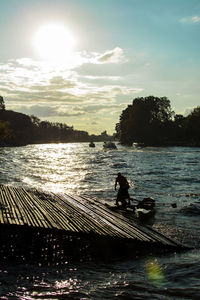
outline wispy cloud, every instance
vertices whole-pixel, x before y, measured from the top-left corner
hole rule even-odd
[[[126,61],[124,57],[123,50],[121,48],[117,47],[116,48],[112,49],[114,50],[106,51],[104,54],[97,57],[96,60],[97,63],[103,63],[101,64],[108,63],[117,63],[124,62]]]
[[[180,22],[183,23],[191,23],[189,24],[196,23],[200,23],[200,16],[196,16],[198,15],[194,16],[186,17],[180,19]]]
[[[35,105],[25,105],[27,104],[21,105],[13,105],[13,109],[16,111],[25,113],[29,115],[34,115],[40,118],[57,117],[72,117],[87,116],[88,114],[92,115],[97,114],[103,114],[106,112],[116,111],[120,112],[123,109],[124,105],[110,102],[112,103],[101,103],[101,102],[98,104],[79,104],[71,106],[72,105],[56,105],[54,104],[50,106],[44,103],[43,104]]]
[[[13,109],[17,111],[22,112],[29,115],[34,115],[40,118],[57,117],[77,117],[85,114],[86,113],[80,110],[78,111],[73,110],[68,107],[61,107],[57,105],[50,106],[46,105],[35,105],[25,106],[27,105],[21,106],[16,106],[18,105],[14,106],[13,105]]]
[[[126,61],[123,50],[117,47],[112,50],[108,50],[103,53],[87,53],[79,54],[78,63],[67,65],[66,62],[61,65],[52,65],[42,60],[42,62],[27,58],[23,58],[15,60],[11,60],[6,64],[0,64],[0,93],[5,99],[7,108],[44,118],[53,117],[72,117],[85,116],[95,114],[98,118],[98,114],[110,114],[114,112],[122,110],[124,106],[119,105],[117,99],[120,97],[129,97],[142,91],[140,87],[131,88],[123,84],[123,78],[117,75],[111,70],[108,75],[104,68],[109,64],[113,64],[116,68]],[[87,74],[81,75],[81,71],[80,66],[92,66],[92,72]],[[100,75],[95,75],[100,67]]]
[[[199,16],[196,16],[192,17],[193,24],[194,23],[199,23],[200,21],[200,17]]]

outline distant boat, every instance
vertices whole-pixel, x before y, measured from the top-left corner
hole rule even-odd
[[[95,147],[95,146],[94,142],[90,142],[89,147]]]
[[[145,144],[143,143],[133,143],[133,147],[137,148],[141,148],[145,147]]]
[[[114,142],[108,141],[110,142],[104,142],[103,147],[105,149],[117,149],[117,147]]]

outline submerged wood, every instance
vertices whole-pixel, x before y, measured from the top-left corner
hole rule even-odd
[[[6,249],[11,241],[9,237],[12,236],[12,244],[15,249],[21,248],[22,252],[29,254],[34,252],[33,247],[41,258],[41,252],[39,249],[48,249],[48,256],[52,247],[52,240],[56,241],[56,245],[60,245],[62,256],[67,253],[68,256],[87,256],[92,253],[93,256],[99,256],[112,257],[116,255],[122,256],[126,256],[131,253],[135,255],[143,252],[144,248],[159,250],[157,249],[170,250],[187,249],[187,247],[172,239],[154,230],[150,227],[139,224],[114,211],[112,211],[101,202],[99,201],[76,195],[46,193],[36,190],[30,190],[8,186],[0,185],[0,231],[2,244],[5,249],[1,248],[2,255],[6,255]]]

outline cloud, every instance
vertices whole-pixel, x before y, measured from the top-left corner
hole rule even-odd
[[[84,112],[80,111],[76,111],[68,107],[53,106],[41,105],[20,106],[18,106],[20,105],[16,106],[13,106],[13,109],[16,111],[24,113],[30,115],[34,115],[40,118],[57,117],[75,117],[80,116],[84,114]]]
[[[53,107],[37,105],[32,105],[34,106],[24,106],[18,107],[18,109],[17,110],[27,114],[30,115],[34,115],[40,118],[41,117],[48,117],[58,115],[57,108],[58,107]]]
[[[195,23],[200,23],[200,16],[196,16],[198,15],[194,16],[186,17],[180,19],[180,22],[183,23],[192,23],[190,24]]]
[[[90,75],[86,75],[84,76],[79,76],[79,78],[84,79],[91,81],[91,82],[96,80],[101,81],[105,81],[103,80],[110,81],[118,81],[123,78],[120,76],[105,76],[101,75],[103,76],[98,75],[100,76]]]
[[[113,116],[117,119],[122,110],[125,108],[125,103],[132,98],[133,94],[139,93],[143,90],[139,87],[131,88],[125,84],[124,80],[126,64],[122,64],[125,60],[124,53],[121,48],[117,47],[100,53],[78,53],[78,63],[73,62],[69,65],[65,64],[59,65],[51,65],[46,62],[34,61],[33,59],[25,58],[9,60],[6,64],[0,64],[0,94],[4,97],[6,108],[30,115],[34,115],[45,120],[53,120],[57,122],[64,122],[69,123],[75,126],[81,126],[86,129],[86,122],[91,125],[92,121],[98,122],[98,127],[105,128],[112,125]],[[121,70],[122,66],[125,68],[121,76]]]
[[[23,105],[17,104],[12,106],[12,109],[16,111],[24,113],[28,115],[34,115],[40,118],[59,117],[75,117],[86,116],[89,114],[90,116],[95,114],[97,119],[97,114],[102,114],[104,115],[106,113],[110,114],[117,111],[117,112],[121,112],[125,105],[126,104],[108,103],[99,103],[99,104],[77,105],[51,105],[51,106],[43,104],[37,105]]]
[[[140,92],[143,89],[137,88],[132,88],[119,84],[113,85],[113,80],[116,81],[119,79],[114,76],[97,76],[95,82],[92,82],[85,77],[83,82],[82,78],[85,76],[79,76],[78,71],[70,71],[66,69],[65,72],[49,67],[44,68],[44,65],[34,61],[25,58],[16,61],[12,60],[8,64],[0,65],[0,74],[1,78],[0,85],[0,91],[9,103],[10,105],[14,105],[15,102],[22,104],[28,102],[29,104],[37,104],[39,103],[44,104],[48,102],[52,105],[56,103],[90,103],[96,101],[101,101],[102,103],[115,101],[115,97],[118,95],[129,95]],[[110,57],[115,56],[118,50],[110,53]],[[104,78],[104,82],[98,82],[99,77]],[[101,57],[105,59],[105,55]]]
[[[199,23],[200,21],[200,17],[199,16],[196,16],[192,17],[193,24],[194,23]]]
[[[54,76],[56,77],[52,77],[49,82],[52,88],[72,88],[76,86],[76,83],[74,81],[68,80],[64,78],[61,76]]]
[[[82,62],[79,64],[73,66],[73,70],[68,66],[64,64],[55,66],[43,61],[42,62],[33,60],[28,58],[23,58],[15,60],[11,60],[6,64],[0,64],[0,78],[1,76],[0,88],[6,88],[8,93],[13,90],[24,91],[30,91],[35,92],[40,91],[56,91],[69,92],[73,94],[76,90],[76,94],[86,85],[80,82],[83,78],[79,77],[79,69],[74,68],[81,65],[96,65],[95,69],[89,71],[88,78],[85,76],[85,81],[94,80],[116,81],[120,79],[120,76],[112,75],[107,75],[102,69],[102,73],[100,76],[92,74],[93,72],[97,73],[97,69],[99,64],[103,65],[108,63],[112,63],[116,64],[123,60],[123,50],[117,46],[114,50],[107,51],[102,54],[98,53],[93,53],[87,54],[83,51]]]
[[[101,64],[110,63],[114,63],[125,62],[124,58],[123,51],[121,48],[117,47],[112,50],[107,51],[102,55],[96,57],[96,63],[103,63]]]
[[[123,109],[124,105],[125,104],[111,103],[98,103],[100,104],[83,105],[79,106],[75,106],[73,109],[74,112],[82,112],[91,114],[98,113],[104,113],[106,112],[110,114],[114,110],[121,111]]]

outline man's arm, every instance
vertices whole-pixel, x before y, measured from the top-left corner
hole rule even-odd
[[[115,189],[116,191],[117,183],[117,178],[115,181]]]
[[[129,182],[127,180],[127,186],[129,189],[130,185]]]

